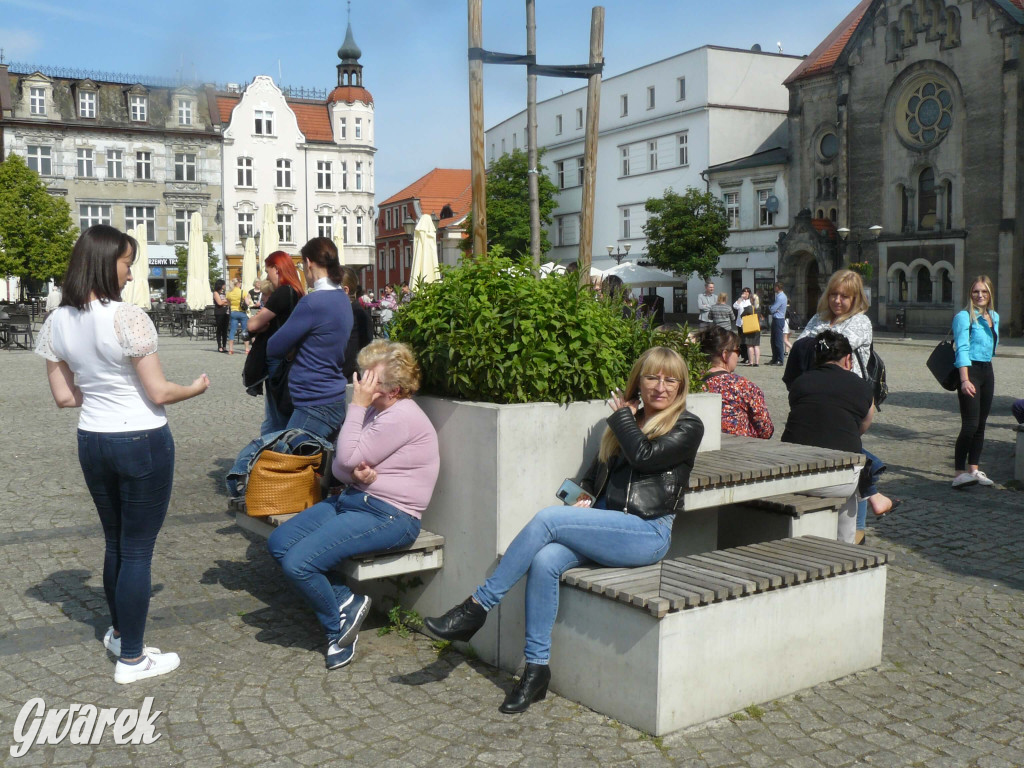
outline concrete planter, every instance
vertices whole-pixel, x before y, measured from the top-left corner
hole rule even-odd
[[[605,400],[559,405],[551,403],[500,405],[421,396],[417,401],[437,429],[441,456],[440,474],[430,505],[423,517],[423,528],[445,536],[444,568],[423,578],[423,584],[396,593],[394,582],[366,583],[363,587],[378,598],[388,594],[422,616],[437,615],[466,598],[488,575],[513,538],[539,509],[558,503],[553,494],[565,478],[579,476],[596,454],[609,409]],[[519,584],[501,603],[471,643],[483,661],[513,671],[522,660],[523,634],[523,583]],[[706,424],[701,450],[716,450],[720,448],[721,400],[719,394],[690,394],[687,407]]]

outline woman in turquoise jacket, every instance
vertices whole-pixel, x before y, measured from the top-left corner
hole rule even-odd
[[[986,422],[994,396],[994,377],[992,358],[998,344],[999,318],[993,307],[994,288],[989,276],[980,275],[973,282],[967,307],[954,316],[952,328],[956,351],[955,364],[959,372],[958,399],[962,424],[955,446],[955,477],[952,482],[952,488],[962,488],[977,484],[990,486],[994,484],[978,466],[983,446]]]

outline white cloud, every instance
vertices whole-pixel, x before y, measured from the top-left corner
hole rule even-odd
[[[28,62],[42,47],[41,39],[32,31],[0,27],[0,46],[3,50],[5,62],[18,61]]]

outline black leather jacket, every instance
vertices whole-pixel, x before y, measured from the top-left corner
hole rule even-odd
[[[682,511],[689,478],[704,431],[703,422],[694,414],[684,411],[668,433],[652,440],[644,435],[629,409],[623,407],[606,420],[620,442],[621,452],[608,463],[602,462],[596,457],[579,483],[583,488],[596,497],[606,494],[606,508],[616,509],[645,518],[653,518]]]

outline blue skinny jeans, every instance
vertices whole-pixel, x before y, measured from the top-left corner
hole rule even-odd
[[[281,566],[286,576],[311,605],[327,636],[329,643],[341,636],[339,608],[352,594],[339,575],[330,570],[344,559],[363,553],[406,546],[414,542],[420,531],[420,520],[369,494],[351,488],[303,511],[274,530],[268,541],[268,550]]]
[[[333,403],[314,405],[300,405],[296,404],[292,413],[288,418],[284,428],[291,429],[296,428],[320,437],[329,442],[334,442],[339,432],[346,413],[346,402],[342,393],[342,400]]]
[[[121,658],[132,659],[141,656],[151,590],[151,562],[156,539],[166,516],[172,489],[175,452],[173,439],[168,425],[152,430],[116,433],[102,433],[77,430],[79,460],[85,480],[98,512],[105,538],[103,586],[114,629],[121,634]]]
[[[525,659],[531,664],[549,664],[551,633],[558,609],[560,576],[566,570],[590,562],[609,567],[632,567],[652,564],[662,559],[668,551],[674,515],[648,520],[621,511],[555,505],[541,510],[512,541],[494,572],[472,595],[487,610],[494,606],[528,572],[525,606],[526,620]]]

